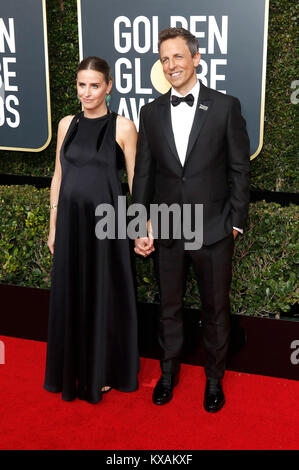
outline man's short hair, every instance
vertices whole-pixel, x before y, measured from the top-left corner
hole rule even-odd
[[[169,28],[162,30],[159,34],[158,47],[159,53],[161,45],[164,41],[178,37],[182,37],[186,42],[190,51],[192,57],[198,52],[199,48],[199,46],[197,38],[189,31],[183,28],[181,28],[169,27]]]

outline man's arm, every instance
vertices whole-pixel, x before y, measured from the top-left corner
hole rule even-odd
[[[232,216],[232,226],[238,228],[243,229],[248,214],[249,200],[249,186],[250,164],[250,145],[246,127],[246,123],[241,113],[241,107],[238,99],[233,98],[229,111],[227,127],[228,156],[229,174],[231,181],[231,194]]]

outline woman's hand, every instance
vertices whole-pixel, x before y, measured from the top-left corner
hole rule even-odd
[[[48,247],[52,255],[54,254],[54,250],[55,236],[55,230],[50,230],[48,237],[47,244]]]

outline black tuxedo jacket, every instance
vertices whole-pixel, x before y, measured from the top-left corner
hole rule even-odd
[[[247,217],[249,202],[249,165],[250,161],[249,142],[245,121],[241,114],[240,100],[206,87],[201,82],[200,92],[192,128],[190,133],[188,147],[184,167],[181,163],[176,148],[172,129],[170,107],[170,91],[142,107],[140,115],[140,123],[133,186],[132,202],[144,204],[149,212],[150,203],[203,204],[203,245],[210,245],[222,239],[233,231],[233,226],[243,228]],[[170,242],[160,240],[161,243],[168,244]]]

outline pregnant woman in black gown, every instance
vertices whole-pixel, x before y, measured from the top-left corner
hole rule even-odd
[[[88,57],[79,64],[77,76],[77,89],[78,97],[85,110],[74,116],[66,116],[60,121],[58,130],[56,164],[51,186],[50,201],[50,225],[48,246],[53,255],[52,283],[51,288],[47,355],[44,388],[52,392],[62,392],[62,399],[69,401],[77,397],[92,403],[100,401],[104,392],[112,388],[125,392],[135,391],[138,387],[137,380],[139,361],[137,342],[137,322],[134,281],[132,273],[129,239],[100,239],[96,236],[95,227],[99,219],[94,213],[98,204],[110,204],[117,210],[118,196],[122,195],[120,175],[123,161],[126,165],[129,187],[131,191],[135,159],[137,134],[134,124],[129,120],[110,111],[105,102],[112,86],[109,67],[105,61],[96,57]]]

